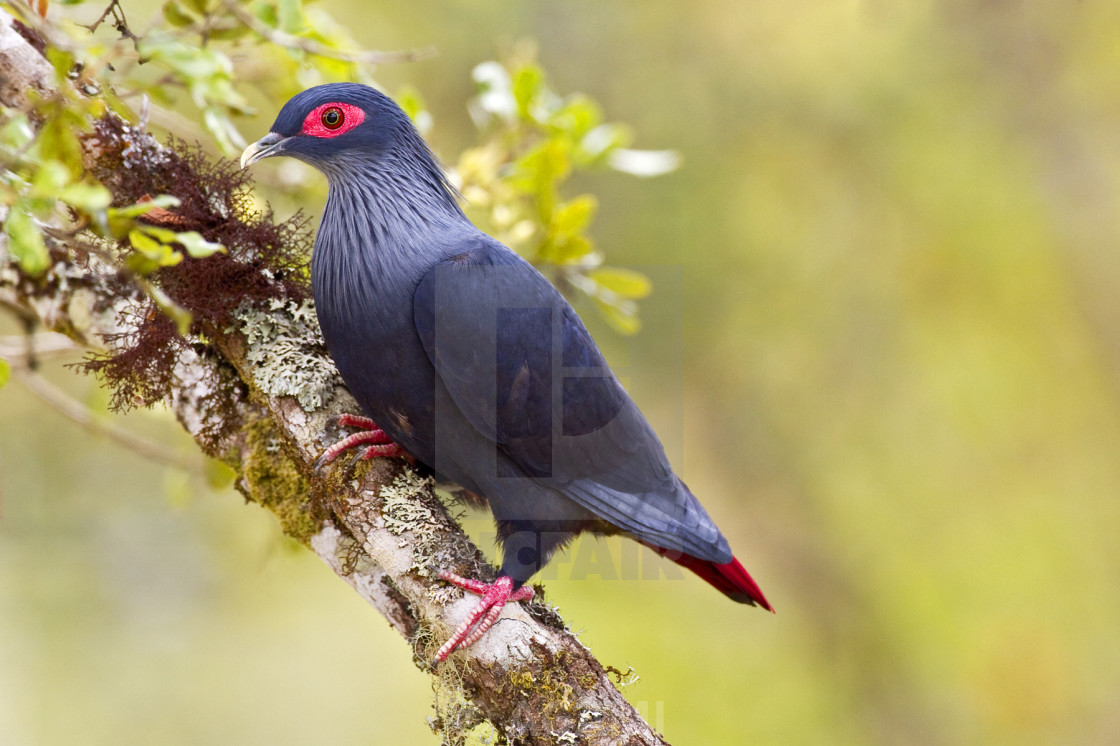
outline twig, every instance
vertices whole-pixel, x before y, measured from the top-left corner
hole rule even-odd
[[[431,47],[415,50],[405,50],[392,52],[372,51],[336,50],[326,45],[313,40],[300,37],[267,26],[234,0],[224,0],[224,5],[238,20],[260,36],[276,45],[301,51],[321,57],[352,63],[383,64],[407,62],[430,58],[436,54],[435,48]]]
[[[0,357],[12,363],[13,367],[34,369],[44,357],[52,357],[76,350],[76,345],[64,335],[53,332],[42,332],[29,335],[11,335],[0,338]]]
[[[96,21],[89,25],[81,26],[94,33],[110,14],[113,16],[113,27],[121,34],[121,38],[126,38],[131,40],[135,44],[139,41],[139,37],[128,28],[127,20],[123,10],[119,4],[119,0],[111,0],[109,5]]]
[[[41,400],[61,414],[92,433],[105,436],[143,457],[150,460],[190,472],[198,472],[198,466],[195,460],[141,438],[129,431],[110,422],[97,419],[91,411],[41,376],[25,366],[13,364],[12,368],[15,379]]]

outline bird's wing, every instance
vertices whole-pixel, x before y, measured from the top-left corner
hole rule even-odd
[[[433,267],[418,284],[414,306],[417,331],[438,375],[458,407],[477,430],[494,442],[528,476],[546,481],[572,500],[620,528],[658,546],[715,561],[730,561],[728,545],[699,503],[675,475],[653,430],[610,370],[579,317],[548,280],[515,253],[482,236],[468,243],[466,250]]]

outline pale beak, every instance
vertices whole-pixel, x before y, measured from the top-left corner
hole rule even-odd
[[[244,151],[241,157],[240,162],[242,169],[261,159],[281,154],[283,144],[288,138],[274,132],[270,132],[259,140],[249,145]]]

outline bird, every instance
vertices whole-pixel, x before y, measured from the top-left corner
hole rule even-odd
[[[437,653],[433,665],[480,639],[497,620],[504,605],[533,598],[530,578],[580,532],[627,535],[688,569],[736,602],[774,610],[701,504],[673,470],[655,432],[615,375],[571,304],[531,263],[475,226],[460,207],[459,196],[435,156],[402,108],[383,92],[355,82],[314,86],[294,96],[281,108],[268,134],[244,149],[241,167],[279,155],[304,161],[327,177],[328,195],[314,243],[311,262],[312,296],[328,352],[363,413],[339,421],[362,429],[324,452],[323,461],[354,445],[367,445],[367,456],[408,456],[490,506],[503,554],[498,577],[491,584],[443,570],[439,577],[481,597],[473,610]]]

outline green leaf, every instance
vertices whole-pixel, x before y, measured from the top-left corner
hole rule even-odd
[[[29,214],[18,204],[12,206],[4,223],[4,230],[9,240],[9,251],[14,256],[22,271],[29,276],[37,277],[43,274],[50,266],[50,257],[40,231]]]
[[[157,259],[167,247],[166,244],[160,242],[149,235],[139,230],[133,229],[128,235],[130,243],[133,248],[152,259]]]
[[[251,34],[252,30],[246,26],[242,25],[213,25],[208,32],[208,36],[211,40],[222,41],[229,41],[243,38]]]
[[[277,0],[277,12],[280,29],[289,34],[298,35],[307,29],[301,0]]]
[[[156,226],[140,225],[129,233],[129,239],[133,246],[147,258],[157,262],[159,266],[172,266],[180,262],[183,256],[173,248],[173,244],[181,245],[192,258],[204,258],[226,250],[222,244],[208,241],[199,233],[195,231],[178,232],[173,230]]]
[[[55,70],[58,79],[63,81],[68,79],[68,75],[74,66],[74,60],[73,56],[53,45],[47,47],[45,52],[47,59]]]
[[[135,275],[141,276],[145,276],[150,274],[158,269],[160,265],[155,261],[140,253],[133,253],[125,257],[124,262],[126,268]]]
[[[636,310],[632,304],[621,306],[606,302],[598,298],[594,298],[594,303],[607,322],[619,332],[625,335],[631,335],[637,333],[641,327],[641,323],[636,314]]]
[[[176,28],[180,28],[189,26],[195,23],[198,17],[178,2],[172,0],[162,6],[162,15],[169,25]]]
[[[78,112],[64,109],[53,113],[44,123],[39,133],[38,148],[42,156],[62,163],[76,178],[84,171],[82,150],[77,135],[88,128],[88,122]]]
[[[411,120],[415,120],[417,115],[426,110],[422,97],[418,90],[412,86],[403,86],[397,92],[395,99]]]
[[[207,15],[209,11],[210,0],[183,0],[188,8],[201,16]]]
[[[254,3],[252,10],[257,19],[270,28],[277,28],[279,21],[276,6],[270,3]]]
[[[227,154],[236,154],[243,146],[244,140],[228,116],[215,107],[208,107],[203,112],[203,122],[209,132],[214,136],[215,140],[223,152]]]
[[[596,103],[587,96],[577,94],[568,98],[566,102],[549,117],[548,125],[562,131],[574,140],[581,139],[599,125],[602,115],[600,110]]]
[[[177,242],[181,244],[190,256],[194,258],[204,258],[220,252],[225,252],[226,250],[222,244],[208,241],[199,233],[192,231],[179,233],[177,237]]]
[[[516,181],[525,191],[539,196],[552,189],[555,182],[565,179],[571,171],[571,165],[566,145],[560,140],[549,140],[530,150],[517,162],[517,169],[521,178]]]
[[[55,198],[59,192],[71,179],[70,171],[63,163],[57,160],[47,160],[35,171],[29,195],[34,198]]]
[[[591,251],[591,242],[581,236],[574,235],[572,236],[557,236],[550,240],[544,242],[536,255],[536,261],[546,261],[555,264],[575,264],[586,257]]]
[[[652,284],[647,276],[637,271],[616,267],[603,267],[590,270],[588,276],[600,286],[620,297],[630,299],[639,299],[648,296],[652,289]]]
[[[192,317],[190,312],[176,304],[164,291],[148,281],[138,277],[136,281],[144,291],[168,317],[175,322],[180,335],[185,336],[189,333]]]
[[[215,490],[222,489],[232,485],[237,475],[236,471],[225,463],[217,459],[211,458],[206,458],[203,465],[205,478],[208,486]]]
[[[411,86],[405,86],[398,90],[395,98],[397,102],[417,127],[419,131],[423,134],[431,129],[433,122],[432,115],[427,109],[421,95],[418,90]]]
[[[99,183],[93,182],[81,182],[68,185],[58,193],[58,198],[62,201],[83,212],[90,214],[104,210],[109,207],[112,200],[112,196],[108,189]]]
[[[484,144],[461,156],[459,166],[464,195],[486,213],[485,218],[512,243],[536,252],[530,258],[535,264],[560,271],[567,288],[587,295],[612,327],[624,334],[636,333],[640,326],[637,300],[651,293],[650,279],[636,271],[604,267],[587,231],[598,207],[595,197],[587,194],[569,198],[561,190],[572,172],[606,166],[644,177],[670,172],[680,164],[676,152],[627,150],[633,137],[628,126],[605,122],[601,109],[588,95],[576,94],[562,98],[548,86],[545,73],[522,52],[514,63],[486,62],[474,68],[473,77],[480,89],[469,110],[479,128],[489,127]]]
[[[145,36],[138,45],[141,54],[167,67],[186,84],[195,105],[203,110],[204,122],[226,152],[232,152],[237,149],[237,144],[240,137],[219,107],[224,107],[242,114],[252,113],[252,109],[232,85],[233,65],[231,59],[224,53],[211,46],[201,47],[189,46],[169,35],[154,32]]]
[[[155,196],[149,200],[122,207],[108,209],[109,218],[134,218],[142,215],[157,207],[166,209],[177,207],[182,203],[176,196],[163,194]]]
[[[519,114],[522,119],[532,119],[532,110],[544,83],[544,73],[538,65],[528,64],[518,69],[513,76],[512,90]]]
[[[136,218],[157,207],[166,209],[176,207],[180,204],[180,199],[170,195],[159,195],[151,200],[117,208],[110,208],[106,211],[107,233],[115,238],[124,238],[136,225]]]
[[[177,232],[171,229],[147,225],[141,225],[136,229],[151,237],[162,244],[171,244],[175,242],[177,236]]]
[[[26,147],[34,138],[34,131],[30,125],[26,114],[22,112],[12,112],[5,108],[2,112],[3,116],[10,116],[11,118],[0,126],[0,145],[12,151],[17,151]]]
[[[574,235],[583,231],[590,222],[597,208],[597,199],[592,195],[586,193],[556,207],[553,213],[551,223],[549,227],[550,232],[563,235]]]
[[[129,241],[137,253],[133,254],[126,258],[126,262],[130,269],[141,275],[146,275],[162,267],[174,266],[182,261],[183,255],[171,246],[161,242],[139,229],[132,229],[128,234]]]
[[[10,379],[11,368],[10,363],[6,360],[0,357],[0,388],[2,388]]]

